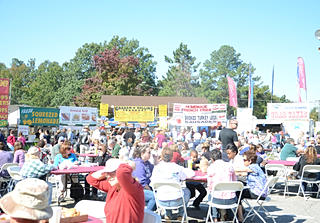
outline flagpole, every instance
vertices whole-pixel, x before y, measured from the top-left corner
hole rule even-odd
[[[250,62],[248,68],[249,79],[248,84],[249,82],[248,87],[248,108],[250,108],[251,101],[250,103],[251,95],[251,81],[250,66]]]
[[[274,88],[273,90],[274,86],[274,66],[273,64],[272,78],[272,84],[271,97],[271,102],[272,104],[273,96],[273,92]]]

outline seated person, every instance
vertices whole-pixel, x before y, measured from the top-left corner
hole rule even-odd
[[[214,184],[220,182],[232,182],[237,180],[236,177],[235,173],[231,164],[231,163],[223,161],[221,152],[217,149],[214,149],[211,153],[211,157],[212,163],[208,168],[208,190],[209,192],[208,199],[217,204],[222,204],[226,205],[230,204],[237,203],[237,198],[235,193],[233,192],[213,192],[212,194],[213,186]],[[213,216],[215,222],[219,221],[218,220],[218,212],[216,208],[212,206],[212,218]]]
[[[10,152],[6,150],[6,145],[2,142],[0,142],[0,167],[1,169],[3,165],[7,163],[12,163],[13,161],[13,154]],[[9,177],[9,175],[7,171],[8,170],[2,170],[4,171],[0,172],[0,177]]]
[[[250,189],[244,189],[242,193],[241,200],[244,198],[253,199],[257,199],[260,195],[261,193],[261,199],[263,200],[267,196],[267,192],[268,188],[265,188],[267,181],[266,177],[264,173],[260,167],[256,162],[257,160],[257,156],[255,152],[249,150],[249,151],[245,152],[243,158],[244,160],[244,164],[247,168],[247,179],[246,183],[249,188]],[[242,205],[239,205],[238,212],[239,217],[239,221],[243,221],[243,214],[242,209],[243,211]]]
[[[146,205],[147,203],[146,208],[152,211],[156,210],[156,203],[152,189],[149,184],[150,184],[150,178],[152,174],[154,166],[149,162],[150,156],[151,156],[151,152],[149,146],[146,145],[141,148],[136,148],[133,155],[136,168],[132,173],[133,177],[137,178],[140,184],[143,186],[144,190],[145,199]]]
[[[10,192],[4,196],[0,200],[0,207],[10,218],[10,223],[43,223],[48,222],[48,219],[52,217],[53,211],[49,204],[49,188],[48,184],[44,181],[39,179],[33,178],[29,178],[21,181],[17,183],[13,191]]]
[[[186,185],[189,190],[190,190],[191,194],[191,198],[195,197],[196,193],[196,190],[200,193],[198,197],[193,201],[193,205],[196,209],[200,209],[200,204],[203,200],[204,198],[207,194],[207,192],[205,188],[202,183],[198,182],[186,182]],[[192,169],[193,171],[199,170],[200,164],[200,160],[198,157],[198,153],[196,150],[192,150],[190,153],[191,157],[190,161]]]
[[[296,157],[301,153],[303,153],[303,150],[299,149],[294,146],[294,139],[288,137],[287,142],[281,150],[280,156],[280,160],[287,160],[287,158],[292,157]]]
[[[294,170],[298,171],[298,173],[297,177],[300,178],[301,178],[304,166],[309,165],[320,165],[320,160],[317,156],[317,154],[316,150],[314,146],[308,146],[305,151],[305,153],[301,156],[299,160],[293,167]],[[306,173],[305,172],[304,177],[312,179],[312,178],[315,179],[319,180],[320,178],[319,173]],[[313,192],[317,192],[318,186],[315,184],[313,184],[312,190]],[[307,183],[303,182],[302,183],[302,189],[305,190],[307,185]],[[316,194],[311,194],[315,197]]]
[[[107,161],[104,169],[97,171],[87,176],[87,180],[89,184],[107,193],[106,202],[104,211],[106,216],[106,221],[109,223],[128,222],[141,223],[143,222],[144,214],[144,209],[145,203],[144,198],[143,187],[132,177],[132,173],[135,167],[135,163],[132,161],[128,161],[128,163],[123,163],[118,159],[111,158]]]
[[[25,161],[25,152],[24,147],[22,143],[23,142],[17,141],[16,141],[14,145],[14,156],[13,163],[18,163],[20,167],[22,167]]]
[[[73,153],[71,153],[71,143],[68,141],[64,141],[60,147],[59,151],[60,153],[55,156],[54,162],[54,166],[58,168],[59,167],[72,164],[77,164],[77,158],[75,154]],[[65,192],[66,190],[65,186],[66,182],[66,178],[64,174],[60,174],[62,175],[55,175],[55,176],[59,183],[59,194],[58,198],[59,200],[63,200],[65,196]]]
[[[173,151],[166,147],[162,149],[161,157],[162,161],[154,167],[153,173],[151,177],[151,187],[154,182],[175,182],[180,183],[187,178],[187,171],[181,166],[171,161],[173,156]],[[179,191],[165,188],[159,188],[157,193],[158,199],[161,205],[169,207],[173,205],[176,206],[182,204],[182,199]],[[170,219],[182,218],[183,212],[183,207],[180,207],[177,216],[172,216],[172,210],[166,210],[166,217]],[[188,188],[183,188],[183,194],[186,207],[190,198],[190,192]]]

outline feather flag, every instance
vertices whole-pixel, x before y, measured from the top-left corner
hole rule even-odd
[[[306,81],[305,68],[304,61],[302,57],[298,57],[298,64],[299,80],[299,88],[301,88],[305,90],[307,89],[306,86]]]
[[[299,72],[299,67],[297,64],[297,84],[298,98],[298,102],[301,103],[302,102],[301,97],[300,85],[299,81],[300,83]]]
[[[228,82],[229,96],[229,105],[235,107],[237,107],[237,92],[235,82],[229,77],[227,77]]]

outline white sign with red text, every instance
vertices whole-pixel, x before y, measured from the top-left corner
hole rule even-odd
[[[267,106],[267,119],[286,121],[308,120],[309,120],[309,107],[307,103],[268,103]]]
[[[182,104],[174,103],[173,106],[173,113],[210,113],[226,111],[227,107],[226,104]]]

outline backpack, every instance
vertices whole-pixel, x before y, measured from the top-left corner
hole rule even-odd
[[[70,197],[76,200],[76,201],[81,200],[84,196],[84,190],[83,186],[79,183],[73,183],[72,181],[70,189]]]

